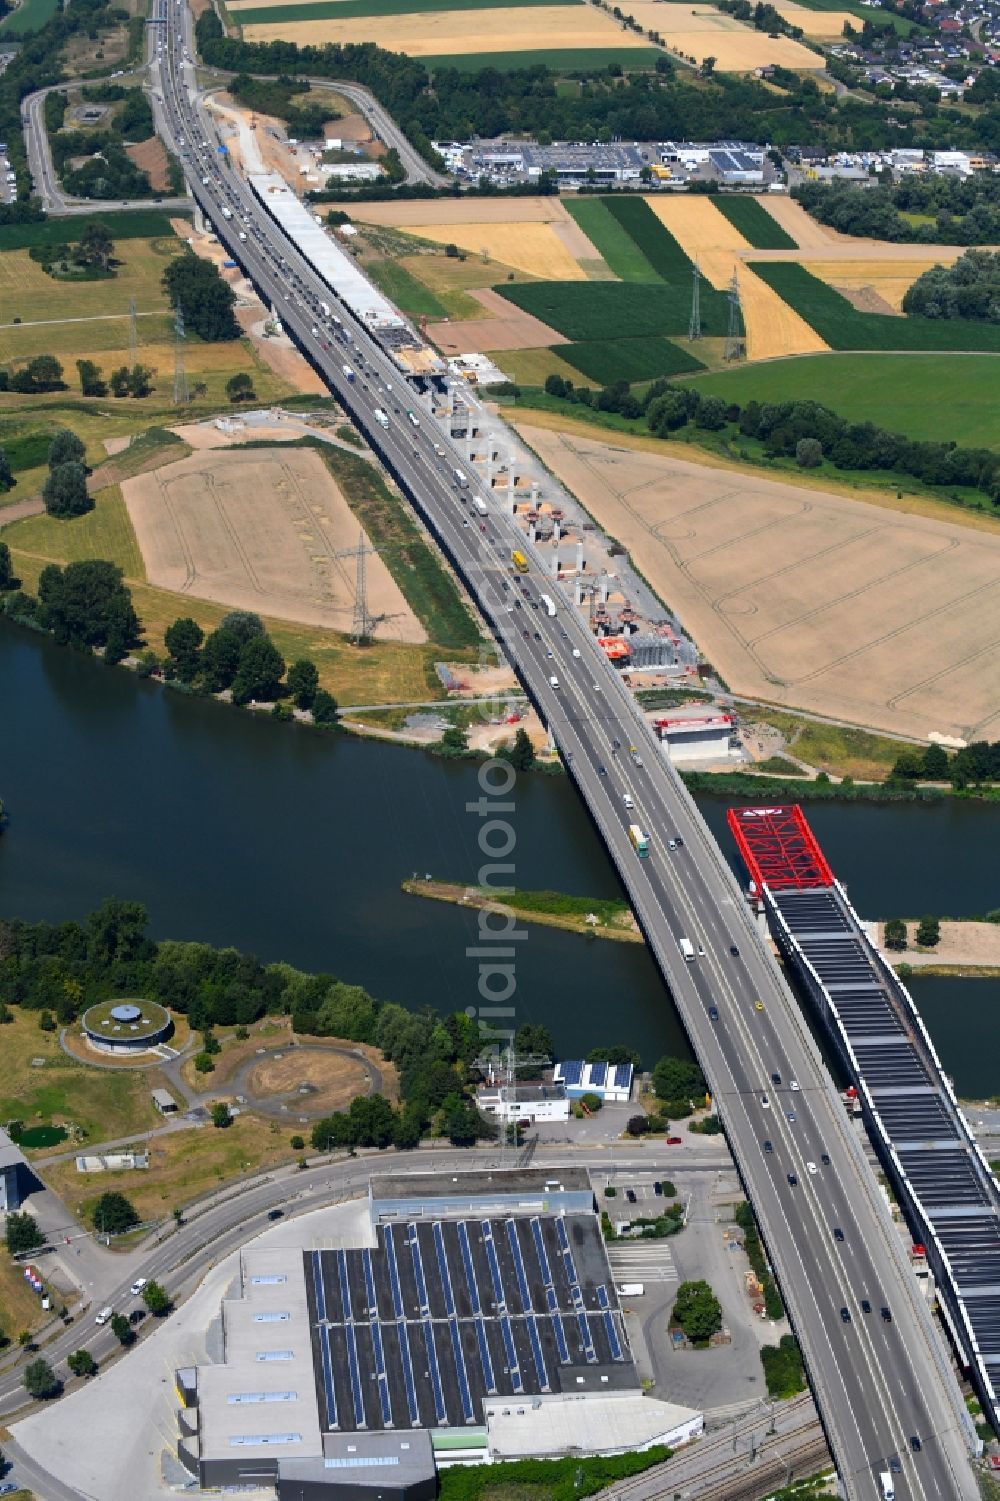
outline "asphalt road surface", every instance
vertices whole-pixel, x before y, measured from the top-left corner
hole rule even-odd
[[[159,39],[153,41],[153,98],[160,128],[182,156],[193,193],[229,250],[241,263],[422,513],[455,564],[550,727],[630,892],[631,900],[696,1048],[755,1209],[806,1359],[816,1399],[846,1493],[865,1500],[882,1497],[879,1475],[898,1456],[895,1492],[900,1501],[952,1501],[975,1496],[960,1394],[874,1181],[796,1003],[764,943],[719,850],[625,689],[602,657],[588,631],[491,494],[482,490],[467,464],[383,351],[341,306],[354,338],[347,350],[320,308],[332,295],[217,151],[212,125],[197,102],[190,15],[179,0],[158,0]],[[627,836],[633,819],[649,834],[649,857],[640,861]],[[528,576],[511,575],[510,552],[515,545],[531,559]],[[543,589],[558,603],[554,619],[537,606]],[[683,935],[700,949],[687,964],[678,946]],[[470,504],[477,495],[488,510],[483,520]],[[341,367],[348,361],[358,374],[350,384]],[[406,409],[419,410],[420,426],[410,423]],[[683,836],[683,847],[669,850],[671,836]]]

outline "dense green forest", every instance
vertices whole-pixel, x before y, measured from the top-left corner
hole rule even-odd
[[[961,318],[1000,323],[1000,253],[991,253],[986,250],[970,250],[951,266],[939,265],[931,268],[917,279],[904,295],[902,306],[904,312],[932,318]]]
[[[792,194],[814,218],[844,234],[897,242],[981,245],[1000,242],[1000,176],[979,172],[968,178],[947,177],[934,173],[907,176],[893,186],[860,187],[847,183],[805,183],[792,188]]]

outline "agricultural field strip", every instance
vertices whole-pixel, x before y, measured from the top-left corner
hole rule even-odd
[[[731,219],[719,212],[709,197],[687,196],[652,198],[649,206],[691,261],[697,261],[705,279],[720,292],[728,286],[734,273],[738,272],[747,357],[752,360],[823,351],[827,346],[817,333],[770,288],[750,273],[740,259],[753,249]]]
[[[544,67],[553,73],[571,73],[576,70],[602,68],[617,64],[626,73],[655,71],[663,53],[659,48],[641,43],[637,40],[622,47],[596,46],[591,48],[531,47],[530,65]],[[476,72],[488,67],[501,71],[510,71],[527,66],[522,51],[506,51],[423,55],[422,60],[430,72],[446,67],[465,72]]]
[[[748,72],[763,66],[780,65],[796,70],[822,70],[825,66],[825,57],[787,36],[773,36],[757,30],[710,6],[681,7],[677,5],[665,7],[661,0],[632,0],[628,10],[644,32],[654,30],[672,51],[695,57],[700,64],[708,55],[715,57],[718,71]]]
[[[556,346],[559,357],[589,379],[603,386],[622,380],[640,382],[667,376],[687,374],[703,369],[702,363],[686,350],[661,336],[594,342],[580,342]]]
[[[227,9],[242,22],[295,24],[302,21],[345,20],[353,18],[403,15],[416,13],[429,14],[440,11],[479,11],[497,8],[497,0],[292,0],[286,4],[276,4],[271,0],[230,0]],[[502,0],[504,9],[517,9],[536,5],[538,0]],[[581,5],[585,0],[545,0],[548,6]]]
[[[474,25],[465,11],[451,11],[360,17],[350,20],[306,20],[292,24],[260,24],[248,21],[243,23],[244,36],[253,41],[292,41],[300,45],[372,42],[387,49],[414,56],[478,54],[558,50],[567,39],[566,5],[534,5],[511,8],[499,7],[476,11]],[[575,12],[572,27],[574,50],[648,48],[645,36],[622,32],[612,17],[587,5]]]
[[[748,195],[713,194],[712,205],[741,235],[746,243],[755,249],[778,249],[797,250],[798,246],[795,241],[762,206],[756,197]]]
[[[847,349],[1000,352],[1000,325],[973,322],[969,320],[935,320],[911,317],[900,318],[857,312],[847,300],[798,264],[773,262],[750,262],[749,269],[757,274],[834,349]]]
[[[586,273],[560,240],[555,226],[549,223],[519,222],[514,217],[510,223],[492,225],[452,223],[445,224],[419,223],[412,226],[412,234],[442,245],[452,242],[470,254],[483,257],[485,281],[489,280],[488,261],[494,260],[521,271],[552,281],[587,281]],[[516,215],[516,206],[511,205],[511,214]]]

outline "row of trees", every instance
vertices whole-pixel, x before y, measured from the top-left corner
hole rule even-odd
[[[891,779],[907,781],[948,781],[959,791],[973,784],[978,786],[1000,782],[1000,741],[975,741],[951,754],[935,742],[922,749],[902,752],[893,765]]]
[[[309,712],[317,725],[334,726],[338,707],[333,696],[319,686],[319,672],[312,660],[301,658],[288,667],[257,614],[237,610],[225,616],[217,629],[207,635],[192,617],[178,618],[164,632],[168,656],[162,667],[167,679],[211,693],[229,692],[235,705],[273,701],[283,717],[291,717],[291,709],[278,701],[289,697],[296,709]],[[7,591],[6,614],[51,633],[58,642],[84,650],[102,650],[105,662],[116,664],[142,645],[142,627],[120,567],[102,559],[46,566],[40,574],[37,598],[19,592],[8,549],[4,543],[0,559],[0,592]],[[66,429],[55,436],[49,455],[50,472],[42,490],[49,514],[64,517],[79,515],[94,505],[87,492],[83,443]],[[150,653],[149,671],[159,667],[156,655]],[[0,454],[0,479],[4,471]]]
[[[108,395],[109,386],[113,397],[145,397],[151,393],[154,372],[151,368],[138,364],[116,368],[106,382],[99,366],[92,359],[85,358],[76,361],[82,395],[101,397]],[[38,355],[12,373],[8,370],[0,370],[0,391],[10,391],[22,394],[36,394],[67,389],[63,379],[64,369],[60,361],[51,355]]]
[[[847,235],[898,242],[980,245],[1000,242],[1000,180],[994,174],[976,173],[965,179],[928,173],[909,175],[896,184],[888,183],[878,187],[860,187],[842,181],[829,184],[806,182],[792,188],[792,194],[815,219]],[[920,216],[916,221],[907,215]]]
[[[792,458],[803,468],[815,468],[825,460],[838,469],[909,475],[930,486],[978,489],[995,503],[1000,502],[1000,453],[990,449],[961,447],[953,442],[921,441],[883,429],[870,422],[853,423],[815,401],[762,403],[752,400],[743,407],[725,402],[722,398],[662,380],[654,382],[639,396],[623,380],[596,392],[552,374],[544,382],[547,394],[601,411],[613,412],[632,420],[643,418],[651,434],[664,439],[690,425],[705,431],[730,432],[760,441],[765,457]]]
[[[926,915],[920,919],[916,929],[915,940],[920,948],[935,948],[940,941],[940,920],[932,915]],[[884,935],[887,948],[896,951],[904,951],[908,946],[908,936],[907,925],[903,919],[893,918],[885,922]]]
[[[319,671],[310,659],[301,659],[289,666],[285,680],[286,664],[257,614],[238,610],[225,616],[216,630],[207,635],[192,617],[180,617],[167,628],[164,639],[169,655],[163,668],[167,677],[188,685],[197,684],[210,693],[229,691],[235,704],[271,701],[288,694],[297,709],[311,712],[316,723],[327,725],[335,722],[337,706],[333,696],[319,687]]]

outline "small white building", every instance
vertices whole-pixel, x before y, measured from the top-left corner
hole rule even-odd
[[[702,1412],[627,1391],[608,1390],[600,1394],[584,1392],[537,1396],[522,1401],[515,1398],[486,1398],[483,1410],[489,1437],[490,1459],[495,1461],[519,1458],[553,1458],[566,1454],[610,1455],[645,1450],[660,1444],[675,1448],[696,1438],[705,1428]]]
[[[567,1121],[570,1115],[570,1100],[562,1084],[549,1084],[520,1082],[509,1086],[503,1084],[489,1085],[476,1091],[476,1104],[481,1111],[504,1121],[558,1122]]]
[[[632,1064],[610,1064],[606,1062],[586,1063],[580,1060],[569,1060],[556,1063],[552,1083],[563,1085],[569,1099],[579,1099],[588,1094],[594,1094],[606,1103],[627,1103],[631,1097],[634,1070]]]
[[[382,167],[376,161],[358,161],[345,163],[329,164],[323,166],[322,170],[325,178],[345,182],[375,182],[382,176]]]
[[[723,760],[730,756],[735,738],[735,725],[732,716],[726,712],[704,715],[678,713],[656,718],[654,722],[654,729],[670,761],[714,761]]]

